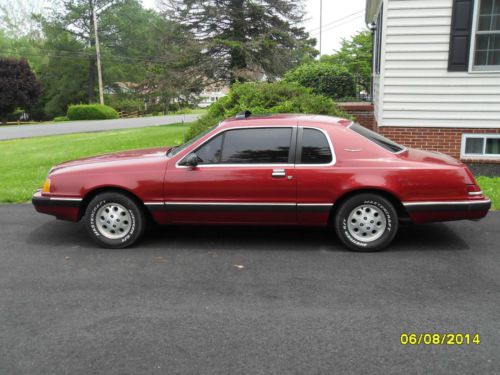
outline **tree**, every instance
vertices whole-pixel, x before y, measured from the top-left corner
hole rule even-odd
[[[263,0],[259,1],[247,0],[163,0],[167,16],[184,25],[202,45],[205,57],[206,77],[225,82],[241,80],[254,80],[265,77],[272,81],[304,60],[315,56],[317,52],[313,47],[316,43],[300,25],[304,15],[302,0]]]
[[[341,46],[338,52],[331,56],[326,55],[321,57],[321,61],[324,62],[342,66],[348,69],[349,72],[358,77],[358,84],[364,88],[369,93],[371,88],[372,60],[373,47],[372,44],[372,36],[370,31],[366,30],[358,33],[350,39],[343,39]]]
[[[85,102],[92,103],[96,98],[96,61],[91,6],[95,5],[98,17],[104,87],[112,90],[117,82],[129,83],[136,88],[136,93],[123,94],[123,99],[137,98],[157,102],[159,97],[164,98],[189,93],[192,88],[200,86],[201,74],[195,75],[190,71],[193,61],[200,61],[199,52],[200,46],[189,33],[184,32],[174,21],[166,19],[154,10],[145,9],[138,0],[65,0],[63,8],[49,17],[39,17],[46,39],[41,51],[47,55],[47,63],[41,71],[41,79],[44,84],[45,98],[45,109],[49,116],[65,114],[68,105]]]
[[[124,1],[106,0],[63,0],[63,6],[61,12],[54,11],[54,14],[49,18],[40,18],[45,32],[50,39],[50,34],[58,36],[65,33],[65,37],[68,41],[81,44],[85,51],[79,55],[82,57],[86,57],[88,66],[87,70],[87,94],[88,102],[91,103],[95,101],[95,88],[97,68],[95,52],[94,11],[96,14],[96,20],[100,23],[101,19],[107,12],[111,12],[113,8],[118,6]],[[100,33],[104,35],[112,33],[112,30],[100,27]],[[64,53],[66,51],[59,49]]]
[[[20,60],[4,58],[0,60],[0,117],[3,123],[7,123],[7,115],[13,112],[17,107],[21,107],[27,109],[35,103],[41,92],[40,84],[31,70],[26,60]]]

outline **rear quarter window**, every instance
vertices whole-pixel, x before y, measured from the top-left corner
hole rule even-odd
[[[376,144],[393,153],[397,153],[403,151],[405,147],[377,133],[366,128],[359,124],[355,123],[348,128],[351,130],[366,138]]]

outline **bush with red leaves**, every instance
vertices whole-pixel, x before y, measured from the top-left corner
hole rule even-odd
[[[0,58],[0,119],[4,124],[7,120],[7,115],[15,111],[16,108],[20,107],[24,109],[28,109],[35,104],[41,93],[41,86],[26,60],[22,59],[20,60],[9,58]]]

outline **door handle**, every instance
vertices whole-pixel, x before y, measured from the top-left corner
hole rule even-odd
[[[281,178],[286,177],[286,174],[285,169],[273,169],[272,177],[277,178]]]

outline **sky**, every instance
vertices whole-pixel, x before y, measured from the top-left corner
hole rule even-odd
[[[323,31],[322,54],[332,54],[339,48],[342,38],[349,38],[365,28],[364,18],[365,0],[323,0]],[[306,8],[305,20],[304,25],[307,31],[309,31],[312,37],[319,39],[320,7],[320,0],[304,0]],[[146,7],[154,8],[157,0],[142,0]]]

